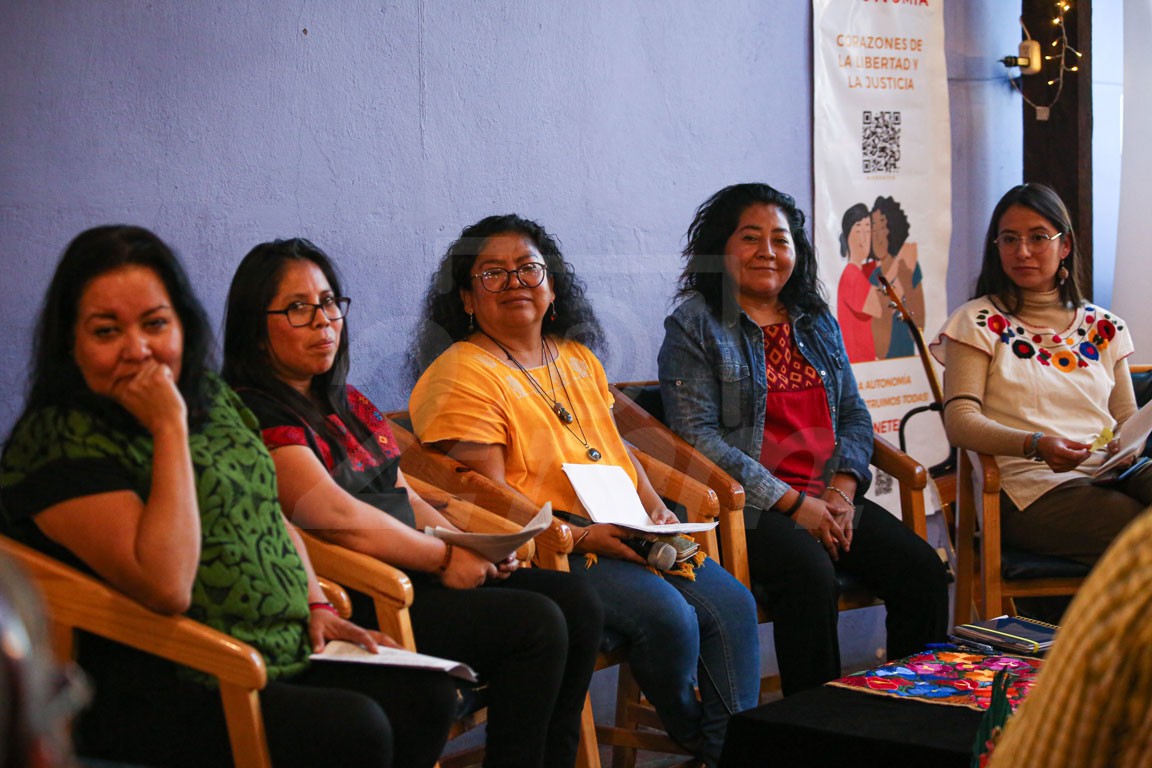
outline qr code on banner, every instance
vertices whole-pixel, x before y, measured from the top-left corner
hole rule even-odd
[[[863,170],[864,174],[881,173],[893,173],[899,170],[899,164],[901,156],[900,142],[901,138],[901,111],[882,111],[878,112],[864,111],[862,117],[862,152]]]

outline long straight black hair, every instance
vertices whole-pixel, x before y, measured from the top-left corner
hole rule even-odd
[[[1000,221],[1009,207],[1019,205],[1029,208],[1044,217],[1070,244],[1070,250],[1063,262],[1069,273],[1063,284],[1058,286],[1061,301],[1068,305],[1078,306],[1086,300],[1082,287],[1087,282],[1084,263],[1068,210],[1058,193],[1046,185],[1035,183],[1025,183],[1012,188],[1002,197],[993,210],[986,235],[982,266],[972,298],[991,296],[998,299],[1009,313],[1018,311],[1022,302],[1020,289],[1005,272],[996,239],[999,234]]]
[[[50,406],[63,407],[78,403],[112,418],[121,426],[135,424],[135,419],[111,399],[97,395],[89,390],[73,354],[79,300],[91,281],[104,274],[124,267],[135,266],[149,269],[161,280],[182,326],[183,340],[181,372],[177,385],[188,409],[190,423],[197,425],[206,415],[208,394],[203,386],[205,374],[212,365],[212,333],[206,314],[194,293],[183,267],[173,251],[157,235],[142,227],[126,225],[107,225],[89,229],[76,236],[66,248],[57,266],[40,311],[35,333],[32,372],[27,396],[26,413]]]
[[[334,361],[329,370],[312,378],[309,396],[303,395],[277,376],[271,359],[267,311],[280,286],[286,267],[293,262],[311,262],[320,269],[336,297],[344,296],[341,279],[333,262],[320,248],[302,237],[262,243],[252,248],[239,265],[230,285],[226,307],[223,376],[233,387],[259,390],[297,414],[315,431],[335,445],[339,445],[339,437],[326,419],[328,414],[335,413],[358,440],[374,452],[379,450],[371,436],[369,428],[353,415],[348,405],[346,381],[350,363],[348,322],[345,316]]]

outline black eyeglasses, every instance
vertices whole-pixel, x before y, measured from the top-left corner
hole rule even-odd
[[[1014,252],[1022,242],[1026,243],[1030,250],[1039,250],[1061,237],[1063,233],[1059,232],[1051,234],[1036,232],[1022,236],[1016,233],[1007,232],[1001,234],[993,240],[1003,251]]]
[[[503,292],[510,287],[511,275],[515,274],[521,285],[527,288],[535,288],[542,283],[547,273],[546,265],[539,262],[529,262],[514,270],[509,270],[501,268],[492,268],[471,276],[471,279],[479,279],[482,286],[490,292]]]
[[[324,298],[321,302],[316,304],[298,301],[293,302],[283,309],[279,310],[268,310],[265,314],[284,314],[292,327],[302,327],[310,325],[313,321],[317,310],[323,311],[326,318],[330,321],[340,320],[347,315],[351,299],[347,297],[336,297],[330,296]]]

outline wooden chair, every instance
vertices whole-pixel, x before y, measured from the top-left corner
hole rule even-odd
[[[614,412],[617,423],[626,440],[664,462],[705,484],[716,493],[720,504],[720,561],[729,572],[755,593],[750,578],[743,511],[745,502],[743,487],[713,462],[663,424],[663,408],[658,382],[630,382],[613,385],[612,390],[616,401]],[[872,466],[891,475],[898,483],[902,521],[922,538],[927,538],[927,529],[924,490],[927,484],[927,473],[923,466],[881,438],[875,437]],[[847,574],[837,574],[840,593],[838,608],[842,611],[879,605],[882,601],[873,593]],[[761,695],[780,689],[779,676],[770,676],[761,681]],[[773,618],[760,608],[761,622],[769,622]]]
[[[1,535],[0,549],[21,565],[41,590],[57,656],[64,661],[73,657],[75,630],[83,630],[217,677],[235,765],[239,768],[271,768],[258,696],[266,681],[265,665],[259,651],[227,635],[183,616],[171,616],[155,613],[106,584],[50,557]]]
[[[598,744],[613,745],[613,767],[631,768],[635,763],[637,749],[687,755],[686,751],[666,735],[654,710],[644,702],[639,687],[626,664],[627,648],[620,637],[607,637],[596,666],[597,670],[619,665],[616,714],[612,725],[595,725],[589,700],[585,706],[578,766],[590,768],[600,766]],[[407,477],[425,479],[433,484],[521,526],[534,516],[538,510],[525,500],[444,454],[420,445],[410,431],[406,412],[390,413],[392,429],[402,450],[401,466]],[[659,494],[686,507],[689,522],[704,522],[720,518],[720,505],[716,493],[705,485],[637,450],[636,456]],[[536,538],[536,565],[556,570],[568,571],[568,555],[572,550],[572,534],[568,525],[554,519],[552,527]],[[720,553],[714,530],[704,535],[695,535],[703,550],[715,558]]]
[[[1086,565],[1063,558],[1046,556],[1003,547],[1000,537],[1000,476],[994,456],[963,449],[959,453],[956,535],[957,571],[954,624],[970,622],[974,605],[978,620],[1015,612],[1014,597],[1043,597],[1075,594],[1091,569]],[[975,581],[979,582],[979,594],[975,594]]]
[[[1067,559],[1036,554],[1003,546],[1000,537],[1000,476],[994,456],[962,449],[959,459],[957,486],[958,505],[956,525],[957,583],[954,620],[956,624],[971,621],[974,608],[977,618],[984,619],[1016,611],[1014,598],[1074,595],[1090,571],[1089,566]],[[1152,365],[1130,365],[1138,405],[1142,406],[1152,400]]]
[[[414,651],[418,650],[408,610],[414,598],[412,584],[404,572],[377,559],[327,542],[303,530],[301,534],[317,574],[336,582],[343,587],[356,590],[372,598],[379,628],[408,649]],[[508,532],[519,530],[520,526],[455,497],[415,476],[406,476],[415,492],[461,529],[484,532]],[[487,708],[482,707],[461,716],[453,725],[448,736],[451,740],[486,722]],[[472,765],[483,751],[482,745],[443,756],[439,763],[441,768]],[[535,554],[535,542],[530,542],[517,550],[517,557],[528,563]]]

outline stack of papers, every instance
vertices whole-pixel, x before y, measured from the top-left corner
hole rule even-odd
[[[493,533],[476,533],[429,526],[425,527],[425,533],[441,539],[455,546],[460,546],[470,550],[494,563],[500,563],[524,544],[550,527],[552,519],[552,507],[549,501],[541,508],[533,519],[519,531],[501,534]]]
[[[470,682],[477,682],[476,672],[464,663],[426,655],[402,649],[378,646],[378,650],[374,653],[358,645],[345,641],[336,640],[327,642],[323,651],[310,655],[312,661],[363,663],[431,670],[440,670],[454,677]]]
[[[620,467],[613,465],[564,463],[562,467],[590,518],[597,523],[611,523],[633,530],[657,534],[689,533],[710,530],[716,526],[718,522],[698,523],[686,523],[659,525],[653,523],[645,510],[630,476]]]

